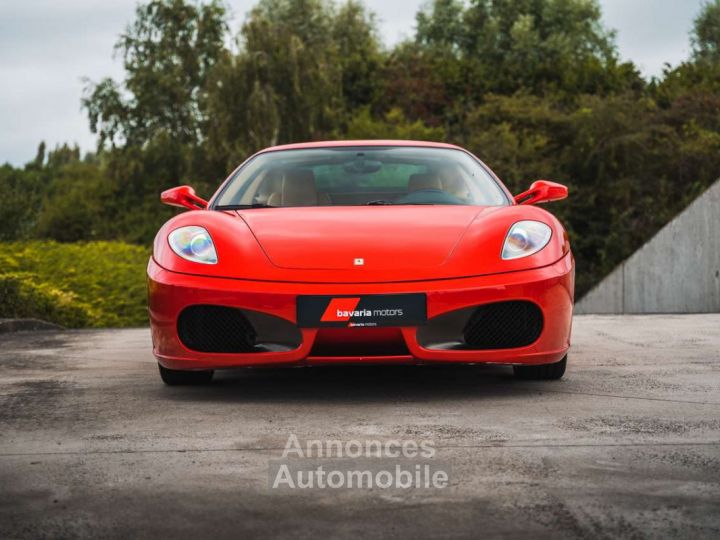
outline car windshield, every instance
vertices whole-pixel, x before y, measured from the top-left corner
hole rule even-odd
[[[285,150],[262,153],[252,159],[235,173],[214,202],[214,209],[269,207],[347,206],[370,205],[472,205],[497,206],[509,204],[509,200],[496,181],[480,162],[464,151],[444,148],[393,146],[359,146]]]

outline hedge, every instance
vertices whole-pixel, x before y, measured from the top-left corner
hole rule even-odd
[[[0,317],[16,318],[25,317],[38,318],[72,328],[89,327],[115,327],[142,326],[147,324],[145,270],[149,254],[149,248],[118,242],[96,242],[65,244],[50,241],[0,243]]]

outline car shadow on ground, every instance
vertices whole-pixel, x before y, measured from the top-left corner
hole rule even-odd
[[[511,367],[479,365],[435,365],[431,366],[343,366],[300,368],[269,368],[219,371],[211,384],[197,387],[164,387],[162,393],[165,398],[179,401],[226,402],[234,401],[253,402],[345,403],[387,401],[435,401],[439,400],[497,398],[536,395],[549,385],[555,386],[562,385],[561,381],[530,382],[514,379]]]

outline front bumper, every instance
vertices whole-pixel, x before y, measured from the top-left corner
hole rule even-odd
[[[161,267],[151,258],[148,267],[148,295],[154,354],[162,365],[171,369],[216,369],[273,365],[297,366],[330,363],[444,363],[548,364],[562,360],[570,345],[574,282],[574,261],[569,252],[564,258],[549,266],[530,270],[466,278],[416,282],[365,284],[316,284],[281,282],[267,282],[197,276],[171,272]],[[292,323],[296,323],[296,299],[298,295],[356,295],[409,293],[420,292],[427,295],[427,319],[460,309],[501,301],[518,300],[533,302],[541,309],[544,323],[540,337],[530,345],[509,349],[481,350],[444,350],[423,347],[417,340],[417,326],[382,331],[377,334],[378,340],[386,339],[391,332],[396,332],[407,350],[402,354],[364,354],[312,355],[313,347],[319,337],[317,329],[301,328],[302,341],[294,350],[244,353],[210,353],[193,351],[184,346],[178,335],[177,322],[180,312],[188,306],[202,304],[219,305],[256,311],[282,318]],[[344,339],[355,329],[344,329],[336,334],[338,340]]]

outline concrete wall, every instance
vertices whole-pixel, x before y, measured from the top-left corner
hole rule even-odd
[[[660,231],[647,243],[624,262],[577,303],[575,313],[582,314],[663,313],[697,313],[720,312],[720,179]]]

